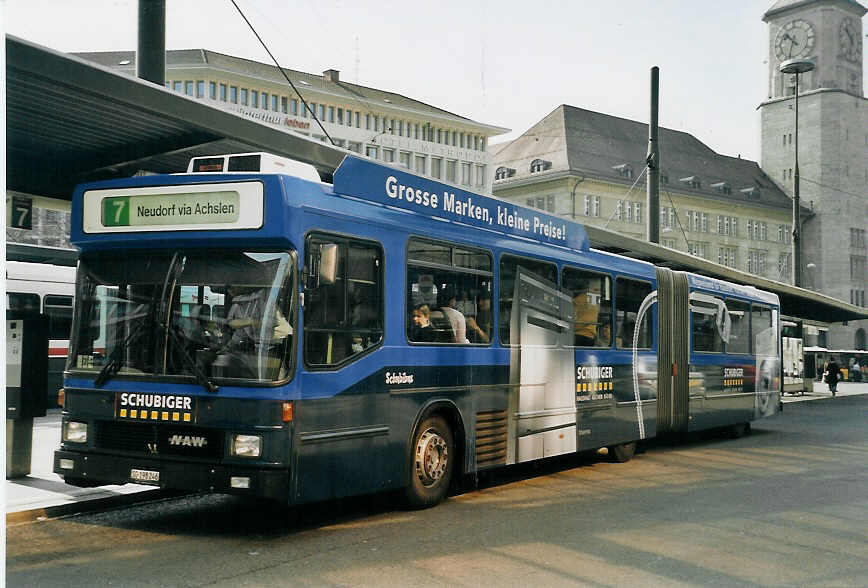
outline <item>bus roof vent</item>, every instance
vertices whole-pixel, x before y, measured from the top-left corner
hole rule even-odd
[[[188,166],[187,173],[273,173],[293,176],[312,181],[320,182],[320,176],[312,165],[287,158],[265,153],[243,153],[239,154],[233,154],[210,156],[192,158]]]

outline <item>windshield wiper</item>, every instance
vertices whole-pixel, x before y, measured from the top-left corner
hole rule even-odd
[[[207,392],[214,394],[218,393],[218,388],[201,370],[196,362],[187,351],[185,347],[183,338],[176,332],[175,328],[170,326],[168,331],[175,345],[175,349],[181,353],[179,353],[184,362],[191,371],[195,377],[197,382],[204,387]]]
[[[94,384],[95,387],[100,387],[119,371],[123,364],[123,353],[126,349],[128,345],[139,333],[143,329],[143,325],[150,323],[145,320],[136,324],[130,331],[121,343],[115,347],[109,357],[109,361],[105,364],[95,379]]]

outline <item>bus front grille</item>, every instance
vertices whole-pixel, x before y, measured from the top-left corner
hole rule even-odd
[[[483,468],[506,464],[507,442],[507,411],[487,411],[476,413],[476,460],[478,468]]]
[[[201,458],[221,458],[223,454],[223,432],[218,429],[213,429],[143,423],[135,423],[116,421],[98,421],[96,425],[95,448],[153,455],[168,455]]]

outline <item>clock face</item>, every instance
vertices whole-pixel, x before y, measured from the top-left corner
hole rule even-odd
[[[840,29],[840,43],[841,53],[844,58],[849,61],[856,62],[860,61],[862,56],[862,43],[858,25],[854,18],[846,18],[841,22]]]
[[[785,24],[779,31],[776,37],[774,45],[775,54],[779,61],[784,61],[790,59],[807,57],[812,52],[814,45],[814,31],[812,26],[806,21],[798,19]]]

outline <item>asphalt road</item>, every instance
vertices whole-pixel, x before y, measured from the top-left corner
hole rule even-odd
[[[452,586],[531,586],[580,585],[603,586],[751,585],[868,586],[868,395],[789,404],[783,414],[754,424],[754,433],[746,438],[693,437],[678,443],[656,443],[624,465],[609,463],[601,456],[580,456],[510,469],[478,481],[478,489],[457,494],[438,507],[423,511],[403,511],[394,496],[386,495],[321,504],[292,511],[275,510],[233,497],[207,496],[172,500],[115,511],[7,527],[6,573],[8,586],[253,586],[301,585]]]

